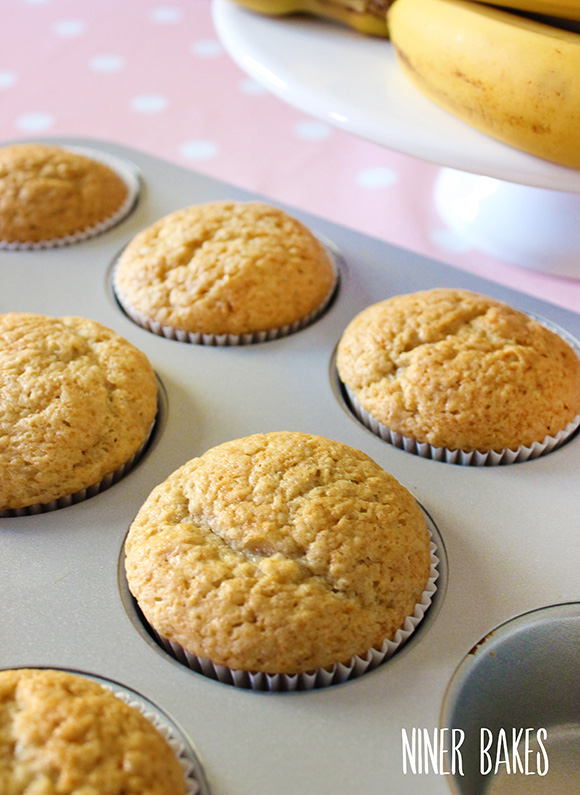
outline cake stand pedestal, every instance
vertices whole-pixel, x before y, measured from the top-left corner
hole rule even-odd
[[[507,262],[553,275],[571,278],[580,278],[580,195],[572,193],[507,182],[494,177],[477,175],[443,167],[437,177],[434,189],[434,203],[439,215],[459,241]]]

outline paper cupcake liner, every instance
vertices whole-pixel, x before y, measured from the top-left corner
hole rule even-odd
[[[392,640],[386,639],[380,648],[372,648],[363,655],[354,655],[347,663],[337,663],[331,666],[297,674],[272,674],[232,669],[226,666],[214,664],[211,660],[196,656],[174,641],[168,640],[151,628],[152,632],[159,643],[170,655],[189,668],[196,672],[225,684],[245,689],[275,692],[307,691],[344,683],[360,676],[376,668],[395,654],[411,636],[423,619],[432,601],[437,589],[436,582],[439,576],[438,567],[437,547],[431,539],[431,566],[430,575],[421,599],[417,604],[412,615],[407,617],[402,628],[398,630]]]
[[[554,450],[563,444],[580,426],[580,414],[575,417],[566,427],[553,436],[548,435],[542,440],[528,446],[522,445],[514,449],[504,449],[497,451],[475,451],[454,450],[420,442],[413,438],[394,431],[377,420],[372,414],[362,407],[352,391],[339,380],[346,394],[349,407],[362,424],[380,438],[400,449],[427,459],[466,466],[497,466],[523,462],[535,459]],[[533,318],[565,340],[580,359],[580,343],[568,333],[540,317],[527,313]]]
[[[140,174],[136,166],[130,161],[101,150],[74,146],[63,146],[62,149],[86,156],[111,168],[124,182],[128,191],[127,197],[115,213],[94,225],[72,234],[57,238],[34,242],[17,242],[0,240],[0,250],[19,251],[43,250],[64,247],[78,243],[101,234],[115,226],[132,211],[140,194],[141,184]]]
[[[132,306],[126,296],[116,283],[116,265],[113,270],[112,282],[113,292],[120,306],[127,316],[139,326],[152,333],[175,341],[202,345],[223,347],[228,346],[241,346],[269,341],[285,337],[305,328],[310,325],[323,314],[331,303],[338,288],[340,276],[339,264],[340,254],[334,245],[324,240],[324,245],[332,263],[335,275],[334,282],[326,297],[318,307],[307,315],[292,323],[271,329],[237,335],[228,333],[220,334],[192,332],[163,324],[150,318],[145,314]]]
[[[0,518],[22,517],[50,512],[82,502],[106,490],[124,478],[137,464],[145,452],[153,434],[156,423],[154,422],[143,444],[138,451],[131,456],[128,460],[113,472],[107,475],[97,483],[82,489],[70,495],[66,495],[46,503],[40,503],[18,508],[0,510]]]
[[[405,436],[392,430],[378,421],[360,405],[350,390],[344,386],[350,408],[363,425],[385,441],[402,450],[431,460],[467,466],[492,466],[517,463],[537,458],[550,452],[567,440],[580,425],[580,414],[555,436],[547,436],[540,442],[535,442],[529,446],[521,446],[513,450],[505,449],[498,451],[472,451],[454,450],[419,442],[414,438]]]

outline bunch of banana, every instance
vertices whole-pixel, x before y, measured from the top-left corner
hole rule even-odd
[[[364,34],[387,38],[386,12],[393,0],[233,0],[238,4],[260,13],[276,16],[280,16],[297,13],[305,13],[323,17],[346,24]]]
[[[387,17],[391,42],[401,67],[415,85],[434,102],[486,134],[526,152],[559,164],[580,169],[580,34],[524,15],[470,0],[394,0]],[[554,14],[558,11],[580,16],[580,3],[576,0],[507,0],[511,5],[520,3],[526,10]]]

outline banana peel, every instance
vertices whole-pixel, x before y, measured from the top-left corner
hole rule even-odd
[[[424,94],[437,104],[479,130],[520,150],[565,166],[580,168],[580,34],[572,32],[471,0],[395,0],[387,16],[391,42],[401,69]]]
[[[388,34],[386,19],[386,12],[392,0],[232,0],[238,4],[258,13],[274,16],[281,16],[299,13],[304,13],[327,18],[344,24],[366,35],[387,38]]]

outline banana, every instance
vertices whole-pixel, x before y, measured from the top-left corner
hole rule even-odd
[[[260,13],[275,16],[280,16],[297,13],[306,13],[328,18],[346,24],[364,34],[380,37],[387,38],[386,12],[392,0],[233,0],[238,4]]]
[[[576,0],[504,0],[480,0],[493,5],[506,7],[511,10],[515,10],[548,16],[559,17],[570,20],[580,20],[580,3]]]
[[[390,38],[400,66],[413,83],[431,100],[479,130],[518,149],[559,164],[580,169],[580,35],[470,0],[395,0],[388,13]]]

